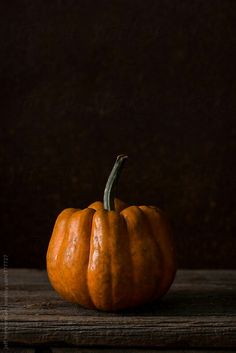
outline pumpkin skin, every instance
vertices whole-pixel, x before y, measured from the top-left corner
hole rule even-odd
[[[176,269],[175,253],[173,244],[171,228],[166,216],[160,209],[152,206],[129,206],[115,198],[113,210],[104,209],[103,203],[98,201],[83,210],[68,208],[61,212],[56,221],[47,252],[47,269],[49,280],[56,291],[65,299],[88,308],[106,311],[115,311],[140,305],[157,299],[165,294],[174,280]]]

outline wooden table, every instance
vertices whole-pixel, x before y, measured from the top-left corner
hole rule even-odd
[[[174,283],[170,291],[160,302],[137,309],[124,311],[119,313],[106,313],[84,309],[79,306],[68,303],[61,299],[50,286],[45,271],[21,269],[9,269],[1,272],[1,306],[2,312],[0,324],[0,338],[2,343],[9,346],[9,352],[22,352],[26,353],[41,352],[65,353],[94,352],[183,352],[195,352],[195,348],[203,352],[220,352],[224,352],[226,348],[231,352],[236,352],[236,271],[220,270],[179,270]]]

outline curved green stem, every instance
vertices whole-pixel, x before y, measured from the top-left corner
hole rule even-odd
[[[107,181],[104,192],[104,196],[103,200],[104,204],[104,209],[109,211],[114,210],[115,210],[114,200],[115,194],[115,190],[119,177],[125,161],[128,157],[127,155],[118,155],[117,158],[112,170]]]

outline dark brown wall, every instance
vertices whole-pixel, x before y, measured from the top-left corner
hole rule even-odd
[[[0,67],[1,89],[1,198],[2,234],[5,240],[3,252],[9,255],[9,266],[22,266],[43,267],[45,263],[45,253],[55,218],[59,211],[67,207],[84,207],[93,200],[101,199],[106,178],[118,153],[126,153],[130,156],[119,186],[119,196],[129,202],[136,204],[157,204],[168,212],[172,220],[178,252],[179,267],[236,267],[235,254],[236,241],[235,226],[235,105],[236,99],[235,50],[236,42],[235,1],[181,1],[177,0],[133,1],[51,1],[27,0],[8,4],[1,12],[1,46]]]

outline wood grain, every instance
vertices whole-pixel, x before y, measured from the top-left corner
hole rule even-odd
[[[7,339],[9,344],[28,345],[49,345],[62,346],[75,345],[79,347],[105,347],[152,348],[236,348],[236,271],[221,270],[223,271],[186,270],[178,271],[176,279],[169,293],[160,301],[135,310],[128,310],[117,313],[107,313],[84,309],[79,306],[65,302],[53,291],[47,279],[45,271],[23,269],[19,270],[9,269],[8,274],[8,306],[7,310],[8,318],[4,323],[4,315],[1,315],[0,328],[0,341],[4,340],[4,328],[7,324]],[[1,279],[1,310],[5,309],[3,303],[6,290]]]

